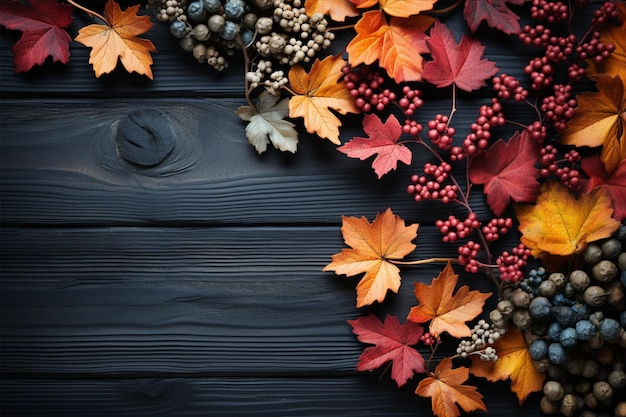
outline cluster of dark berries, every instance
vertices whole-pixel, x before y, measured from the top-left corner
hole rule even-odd
[[[344,74],[343,80],[345,87],[349,90],[350,94],[355,100],[355,104],[365,113],[369,113],[373,111],[381,112],[390,104],[396,101],[396,93],[386,87],[390,83],[389,79],[383,71],[375,67],[363,65],[356,68],[349,65],[341,69]]]
[[[551,177],[554,178],[566,186],[573,190],[579,190],[581,186],[580,172],[578,168],[581,158],[580,154],[574,149],[570,150],[564,154],[562,158],[559,158],[557,148],[552,145],[547,145],[541,149],[540,154],[541,156],[539,162],[541,166],[540,173],[541,176],[547,178]]]

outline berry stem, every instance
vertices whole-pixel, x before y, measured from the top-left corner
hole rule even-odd
[[[343,30],[352,29],[356,26],[352,24],[353,25],[347,25],[332,27],[327,28],[327,31],[334,31]]]
[[[83,11],[87,13],[90,17],[95,17],[103,21],[107,26],[111,26],[107,19],[102,15],[88,8],[77,3],[73,0],[67,0],[68,3],[74,7]]]
[[[246,100],[250,107],[256,111],[258,111],[252,102],[250,96],[250,89],[247,74],[250,70],[251,62],[248,55],[246,46],[243,41],[239,33],[238,33],[236,39],[241,48],[244,61],[244,84],[245,96]]]
[[[454,263],[458,263],[458,260],[454,258],[444,258],[435,257],[431,258],[412,261],[399,261],[388,259],[389,262],[398,265],[419,265],[433,263],[447,263],[449,262]]]

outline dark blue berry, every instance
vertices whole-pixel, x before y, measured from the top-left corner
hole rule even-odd
[[[565,306],[558,306],[553,308],[553,312],[555,316],[555,320],[564,327],[568,327],[574,325],[577,320],[575,311],[571,307]]]
[[[220,0],[204,0],[202,1],[204,9],[211,13],[214,13],[219,11],[222,5]]]
[[[559,340],[559,337],[561,332],[563,328],[562,327],[559,323],[555,322],[552,322],[548,328],[547,333],[548,337],[555,341]]]
[[[566,358],[566,353],[563,347],[560,343],[551,343],[548,348],[548,357],[551,363],[558,365],[564,363]]]
[[[245,4],[243,0],[227,0],[224,9],[225,13],[229,18],[234,19],[238,19],[244,14],[245,8]]]
[[[544,297],[536,297],[530,302],[529,309],[530,313],[533,318],[540,321],[549,318],[551,314],[552,305],[548,299]]]
[[[543,359],[547,356],[548,352],[548,344],[545,340],[539,339],[531,343],[529,347],[529,351],[531,356],[533,360],[539,360]]]
[[[600,324],[600,330],[599,328],[601,334],[604,339],[610,341],[615,339],[619,337],[621,328],[620,324],[617,320],[610,318],[604,318]]]
[[[189,4],[187,9],[187,13],[188,15],[192,20],[199,21],[203,20],[204,14],[205,12],[202,1],[194,1]]]
[[[571,306],[571,307],[574,312],[576,315],[576,321],[581,320],[587,317],[589,313],[588,308],[585,304],[579,303],[577,303]]]
[[[563,329],[559,336],[559,340],[562,346],[567,349],[571,349],[575,347],[577,343],[577,333],[575,329],[571,327]]]
[[[239,31],[239,27],[234,22],[230,21],[226,21],[224,27],[222,31],[219,35],[224,39],[227,40],[234,40],[237,35]]]
[[[596,332],[596,328],[590,320],[581,320],[576,323],[576,331],[578,339],[583,340],[589,340],[594,336]]]
[[[560,293],[557,293],[554,297],[552,301],[552,302],[555,306],[562,305],[571,306],[575,304],[575,301],[571,299]]]
[[[173,36],[180,39],[184,38],[189,32],[188,26],[183,22],[181,21],[175,20],[177,21],[173,21],[170,27],[170,31]]]

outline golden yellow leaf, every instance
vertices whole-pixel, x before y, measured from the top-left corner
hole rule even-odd
[[[369,8],[378,4],[383,11],[391,16],[402,17],[407,17],[418,14],[421,12],[432,9],[437,0],[350,0],[359,8]]]
[[[411,321],[418,323],[424,323],[430,321],[429,332],[436,338],[445,331],[457,338],[471,335],[471,330],[465,323],[473,319],[482,312],[485,301],[492,293],[482,293],[476,290],[470,291],[467,285],[461,287],[454,293],[459,277],[454,272],[449,262],[442,272],[428,285],[424,283],[415,283],[415,295],[419,302],[418,306],[412,307],[407,318]]]
[[[624,94],[624,80],[617,76],[613,77],[600,74],[596,76],[598,92],[583,93],[577,96],[578,104],[573,117],[568,123],[566,129],[560,136],[560,143],[571,145],[595,147],[603,146],[600,157],[608,173],[613,173],[621,161],[626,158],[626,94]]]
[[[537,370],[534,364],[523,335],[516,327],[511,326],[505,335],[500,338],[493,346],[499,358],[495,362],[485,361],[472,355],[472,364],[469,371],[476,376],[484,377],[493,382],[495,381],[511,379],[511,390],[517,395],[519,403],[522,404],[531,393],[542,390],[545,375]]]
[[[330,15],[331,20],[343,22],[348,17],[354,17],[359,15],[359,11],[357,10],[355,5],[348,0],[306,0],[305,4],[304,4],[307,16],[311,16],[316,13],[319,13],[323,15]]]
[[[157,50],[150,40],[138,38],[136,37],[146,32],[152,27],[149,16],[137,16],[140,5],[132,6],[123,11],[115,1],[109,0],[105,6],[104,15],[107,25],[94,24],[81,28],[75,40],[91,48],[89,63],[92,64],[97,77],[110,72],[116,67],[119,58],[127,71],[145,75],[151,79],[153,78],[151,67],[153,62],[150,53]]]
[[[609,25],[601,31],[600,41],[605,45],[611,43],[616,47],[614,51],[609,58],[604,60],[599,63],[592,59],[588,60],[589,66],[586,70],[588,74],[605,74],[613,76],[619,76],[622,80],[626,80],[626,23],[626,3],[622,2],[614,2],[618,12],[618,19],[623,23],[620,25]]]
[[[554,182],[549,182],[542,185],[535,204],[516,204],[515,209],[519,223],[519,229],[522,234],[521,241],[531,249],[531,255],[542,259],[546,254],[557,255],[569,255],[582,252],[589,242],[608,237],[620,226],[620,222],[611,217],[613,212],[613,205],[609,192],[603,187],[596,188],[589,193],[583,194],[577,199],[567,187]]]
[[[425,31],[434,23],[434,18],[424,15],[419,15],[408,18],[393,17],[387,22],[382,11],[369,11],[364,13],[362,17],[355,26],[357,34],[350,42],[347,47],[349,62],[355,66],[361,64],[370,64],[377,60],[379,64],[398,83],[406,81],[418,81],[422,79],[422,58],[420,54],[428,51]]]
[[[357,286],[357,307],[368,305],[375,301],[382,302],[388,290],[395,292],[399,289],[401,280],[398,267],[388,260],[400,260],[413,251],[417,246],[411,242],[417,237],[418,224],[405,225],[405,221],[388,209],[378,214],[371,224],[365,217],[342,217],[343,224],[341,229],[345,243],[352,249],[343,249],[341,253],[333,255],[332,262],[325,266],[323,271],[333,271],[337,274],[343,274],[350,276],[365,273]]]
[[[416,389],[415,394],[423,397],[432,398],[432,409],[434,414],[439,417],[456,417],[460,416],[459,406],[466,412],[477,410],[487,411],[487,408],[482,400],[483,396],[477,391],[476,387],[462,384],[469,378],[469,371],[467,367],[452,368],[452,360],[446,356],[437,366],[434,373],[430,376],[421,380]]]
[[[289,72],[290,89],[296,94],[289,100],[289,116],[293,118],[298,117],[303,117],[305,127],[309,133],[315,133],[319,136],[339,145],[339,127],[343,124],[329,109],[335,110],[341,114],[361,112],[341,79],[344,74],[340,71],[347,63],[338,56],[328,56],[321,61],[316,59],[311,68],[309,73],[300,65],[292,66]]]

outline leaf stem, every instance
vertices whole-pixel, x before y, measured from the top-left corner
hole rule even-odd
[[[341,30],[352,29],[356,26],[353,24],[351,25],[347,25],[332,27],[327,28],[327,31],[334,31]]]
[[[426,12],[425,13],[432,16],[436,16],[445,14],[452,11],[458,7],[462,4],[463,0],[457,0],[456,2],[446,8],[433,10]]]
[[[436,257],[431,258],[412,261],[399,261],[387,259],[388,262],[398,265],[419,265],[433,263],[447,263],[449,262],[454,263],[458,263],[458,260],[454,258],[449,258],[441,257],[443,258]]]
[[[109,26],[110,26],[110,24],[106,18],[102,15],[88,8],[77,3],[73,0],[67,0],[68,3],[74,7],[83,11],[87,13],[89,16],[98,18],[104,22]]]
[[[250,69],[251,62],[248,55],[246,46],[243,41],[239,33],[237,35],[237,41],[241,47],[242,53],[244,60],[244,81],[245,97],[247,102],[251,108],[257,111],[256,107],[254,105],[251,100],[250,95],[250,89],[248,80],[247,75]]]

